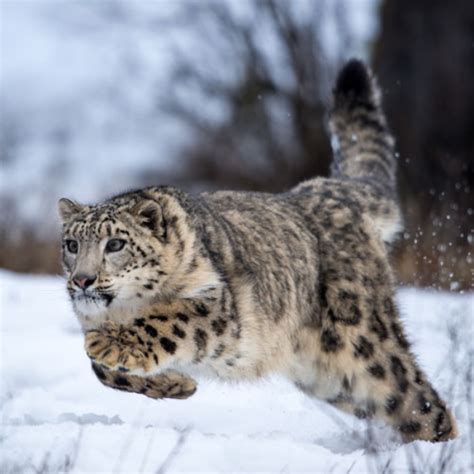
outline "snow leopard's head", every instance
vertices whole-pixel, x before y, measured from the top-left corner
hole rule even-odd
[[[97,205],[81,205],[64,198],[59,201],[59,210],[63,223],[62,253],[64,270],[68,279],[67,288],[77,314],[91,316],[114,310],[142,307],[178,291],[190,293],[203,286],[204,278],[190,278],[200,267],[196,249],[196,234],[191,224],[191,219],[170,188],[149,188],[144,190],[120,195]]]

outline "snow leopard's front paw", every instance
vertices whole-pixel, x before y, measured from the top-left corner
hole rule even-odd
[[[114,389],[134,393],[141,394],[154,399],[174,398],[175,399],[186,399],[193,395],[197,389],[197,383],[189,377],[173,371],[166,371],[160,374],[155,375],[143,376],[109,370],[93,361],[92,366],[93,371],[97,377],[104,385]]]
[[[85,349],[88,356],[95,362],[110,370],[126,372],[133,371],[142,371],[146,373],[152,369],[153,365],[148,353],[141,346],[141,340],[137,333],[132,329],[128,329],[111,322],[106,322],[100,329],[88,331],[85,337]]]
[[[186,376],[173,372],[165,372],[155,376],[150,376],[141,379],[145,381],[145,389],[141,392],[148,397],[156,399],[164,398],[181,399],[186,399],[192,396],[197,391],[197,385],[194,380]]]

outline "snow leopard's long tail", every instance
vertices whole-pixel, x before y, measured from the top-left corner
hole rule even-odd
[[[331,111],[329,124],[334,155],[330,177],[341,179],[349,179],[359,183],[366,191],[366,212],[370,215],[384,242],[391,242],[402,228],[402,222],[396,190],[396,158],[394,148],[394,140],[388,128],[385,116],[381,106],[380,90],[371,72],[361,61],[352,59],[343,67],[337,79],[334,91],[334,103]]]
[[[395,197],[396,177],[396,163],[394,149],[394,141],[387,127],[385,116],[381,107],[380,92],[375,79],[368,68],[360,60],[352,59],[343,67],[338,76],[334,91],[334,102],[329,121],[334,158],[332,166],[332,177],[358,179],[379,185]]]

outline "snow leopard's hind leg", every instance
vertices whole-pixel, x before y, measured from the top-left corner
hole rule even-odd
[[[159,375],[142,377],[124,372],[110,370],[94,362],[92,362],[92,369],[99,380],[105,385],[111,388],[124,391],[141,394],[154,399],[170,398],[179,399],[185,399],[190,397],[196,392],[197,386],[196,382],[190,378],[173,371],[166,371]]]
[[[301,329],[295,349],[296,367],[292,367],[289,373],[293,381],[306,393],[330,403],[361,418],[375,417],[383,419],[400,432],[405,441],[420,439],[434,442],[452,439],[457,435],[456,424],[453,416],[423,373],[411,352],[393,296],[393,279],[384,246],[380,241],[372,238],[357,242],[365,226],[363,222],[344,227],[344,235],[334,232],[321,242],[321,250],[326,259],[321,268],[321,279],[319,292],[321,315],[312,327],[306,326]],[[341,241],[345,242],[343,248],[352,248],[352,258],[347,258],[338,245]]]
[[[399,323],[395,307],[391,298],[387,297],[371,308],[365,304],[359,306],[363,321],[360,326],[338,320],[331,317],[327,317],[320,330],[306,329],[304,339],[307,344],[300,344],[300,370],[294,370],[291,376],[298,387],[310,396],[323,400],[340,409],[361,418],[376,418],[383,419],[399,432],[406,443],[418,439],[434,442],[452,439],[457,436],[456,424],[453,416],[429,382],[411,354]],[[338,311],[342,310],[339,303]]]

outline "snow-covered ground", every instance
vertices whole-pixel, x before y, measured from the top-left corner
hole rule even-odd
[[[457,441],[434,445],[422,441],[403,447],[393,438],[389,429],[379,425],[371,427],[322,403],[313,402],[284,381],[277,379],[267,380],[255,385],[244,384],[233,386],[203,381],[196,395],[185,401],[155,401],[139,395],[124,393],[105,388],[94,378],[82,346],[82,337],[66,297],[61,278],[22,276],[0,271],[1,353],[1,397],[0,472],[184,472],[383,472],[473,472],[473,428],[472,379],[474,296],[401,289],[398,295],[407,328],[421,363],[440,392],[449,402],[458,419],[461,436]],[[374,441],[367,444],[369,431]]]

